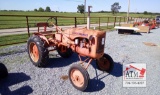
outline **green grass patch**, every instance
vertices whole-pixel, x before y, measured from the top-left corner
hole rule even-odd
[[[106,26],[100,26],[100,30],[99,27],[99,26],[94,28],[97,30],[99,30],[106,31],[106,32],[115,30],[113,25],[109,26],[108,27]],[[91,29],[93,29],[92,27]]]
[[[15,35],[1,36],[0,39],[0,46],[9,45],[19,43],[25,43],[26,42],[28,38],[28,34],[17,34],[19,35]]]
[[[71,17],[73,18],[70,18],[58,17],[58,24],[59,26],[66,25],[74,25],[75,23],[75,19],[74,17],[77,17],[77,24],[85,24],[87,20],[86,21],[86,16],[84,21],[84,14],[76,13],[64,13],[48,12],[5,12],[1,11],[0,14],[1,15],[17,15],[32,16],[30,15],[39,16],[60,16]],[[18,17],[10,16],[12,17],[6,16],[0,16],[0,29],[18,28],[22,28],[23,26],[23,28],[27,27],[26,21],[26,17]],[[100,19],[100,23],[107,23],[108,21],[108,17],[110,17],[109,22],[114,22],[115,20],[114,16],[121,16],[126,17],[126,13],[118,13],[115,15],[114,15],[111,13],[91,13],[91,23],[95,24],[99,23],[99,18],[97,17],[101,17]],[[48,18],[49,17],[30,17],[28,18],[29,22],[29,26],[31,27],[35,27],[36,25],[36,23],[41,22],[46,22]],[[131,14],[128,16],[135,17],[149,17],[147,18],[156,17],[153,15],[136,14]],[[116,20],[117,22],[120,21],[120,18],[117,18]],[[122,18],[121,21],[124,21],[124,18]],[[87,17],[87,12],[86,15]]]

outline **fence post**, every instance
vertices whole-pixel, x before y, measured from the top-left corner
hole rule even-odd
[[[126,18],[128,19],[127,22],[128,24],[130,20],[129,17]]]
[[[107,29],[108,29],[109,17],[108,18],[107,25]]]
[[[55,20],[56,21],[55,24],[57,25],[58,24],[57,17],[56,15]],[[56,27],[56,31],[58,34],[58,29]]]
[[[77,27],[77,17],[75,17],[75,27]]]
[[[133,21],[132,22],[133,18],[131,17],[131,24]]]
[[[27,25],[28,37],[30,37],[29,26],[28,20],[28,16],[26,16]]]
[[[126,19],[124,16],[124,21],[125,23],[125,19]]]
[[[121,18],[120,16],[119,23],[119,27],[121,22]]]
[[[57,19],[58,19],[56,15],[55,19],[56,17],[55,21],[56,20],[55,24],[58,25],[58,23]]]
[[[114,22],[114,26],[115,28],[116,20],[116,16]]]
[[[100,29],[100,16],[99,18],[99,31]]]

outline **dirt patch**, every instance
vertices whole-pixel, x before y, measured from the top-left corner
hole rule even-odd
[[[60,79],[64,80],[64,81],[68,79],[68,75],[63,75],[63,77],[62,75]]]
[[[144,42],[142,43],[148,46],[158,46],[154,43],[148,42]]]

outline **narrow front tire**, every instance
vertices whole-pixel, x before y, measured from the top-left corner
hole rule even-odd
[[[69,70],[69,78],[71,82],[72,85],[77,89],[81,91],[87,90],[85,89],[88,87],[89,79],[89,75],[86,69],[80,65],[78,64],[74,64],[74,66],[73,64]]]

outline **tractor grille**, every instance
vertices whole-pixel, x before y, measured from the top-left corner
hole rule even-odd
[[[105,37],[98,37],[97,46],[98,44],[97,48],[96,53],[100,53],[104,51],[105,39]]]

